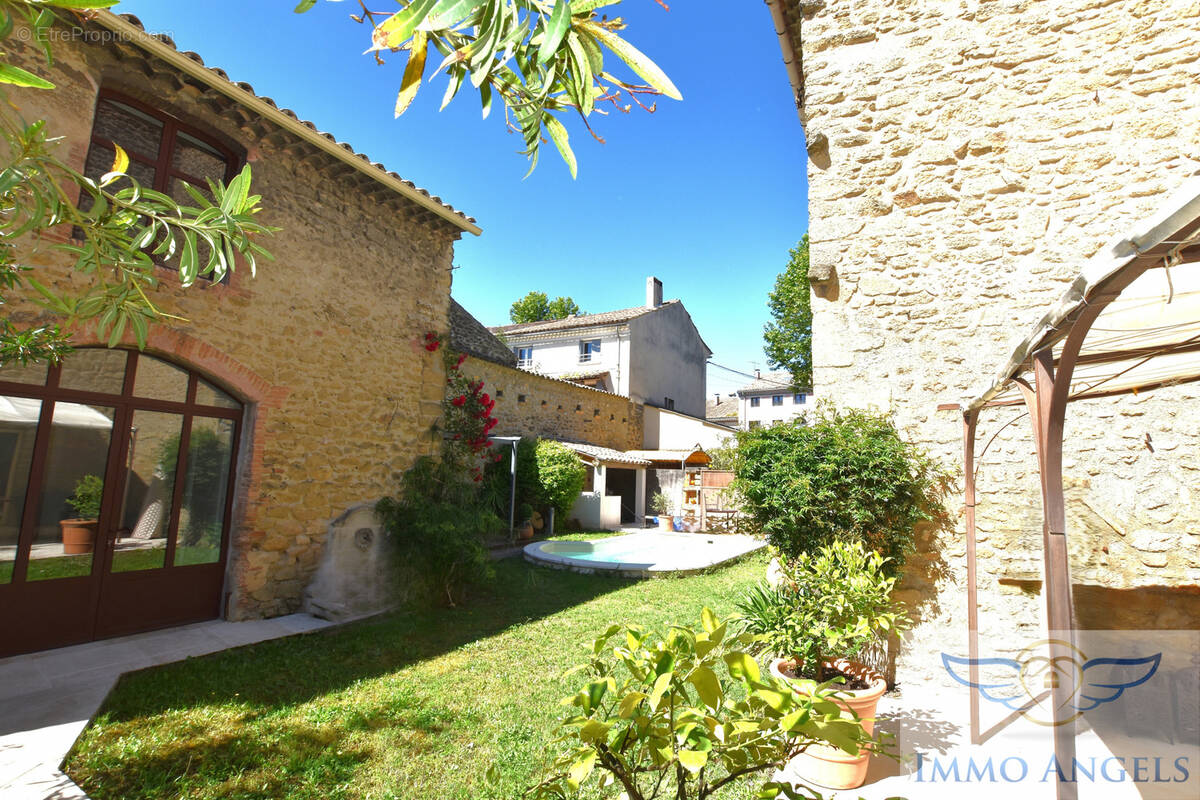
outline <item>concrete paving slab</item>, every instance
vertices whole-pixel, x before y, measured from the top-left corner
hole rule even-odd
[[[7,800],[86,800],[86,794],[60,771],[61,764],[76,739],[103,702],[121,674],[262,641],[318,630],[334,624],[303,613],[266,620],[243,622],[211,621],[20,656],[0,659],[0,798]]]

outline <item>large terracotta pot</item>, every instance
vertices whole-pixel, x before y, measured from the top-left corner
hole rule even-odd
[[[856,756],[830,745],[813,745],[789,762],[788,772],[803,781],[832,789],[854,789],[865,783],[871,753],[865,751]],[[861,690],[838,689],[839,697],[830,698],[844,709],[852,712],[858,716],[866,733],[872,734],[879,699],[887,689],[887,681],[881,674],[860,663],[841,659],[825,662],[827,668],[832,667],[849,676],[858,677],[869,683],[869,687]],[[776,677],[789,682],[796,680],[794,675],[795,659],[778,658],[771,663],[770,670]]]
[[[69,519],[60,521],[64,554],[70,555],[77,554],[85,554],[93,552],[98,526],[98,520]]]
[[[673,531],[673,519],[671,516],[664,514],[657,515],[659,529],[662,531]]]
[[[525,521],[517,524],[517,532],[519,540],[531,540],[534,535],[534,527],[532,521]]]

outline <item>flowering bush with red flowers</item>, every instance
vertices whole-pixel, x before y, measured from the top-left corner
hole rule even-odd
[[[483,480],[483,464],[495,459],[488,436],[498,422],[492,415],[496,400],[483,390],[484,384],[482,380],[471,380],[461,371],[467,356],[452,353],[447,349],[444,355],[447,375],[446,393],[443,403],[443,430],[446,436],[447,459],[460,463],[475,483]]]
[[[423,344],[426,350],[430,352],[434,352],[439,349],[441,342],[440,335],[435,332],[428,332],[424,335]]]

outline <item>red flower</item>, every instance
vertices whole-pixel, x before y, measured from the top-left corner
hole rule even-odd
[[[497,454],[495,458],[495,462],[497,463],[501,462],[503,458],[503,454]]]
[[[474,479],[472,479],[476,482],[478,482],[482,480],[482,475],[475,475]]]
[[[424,337],[427,342],[436,339],[436,334],[432,332],[427,332]]]
[[[479,398],[484,405],[488,405],[491,400],[490,395],[485,393]]]
[[[440,342],[435,340],[425,345],[425,349],[430,352],[436,351],[440,347]]]
[[[498,419],[492,418],[488,419],[484,426],[484,432],[489,431],[498,423]]]
[[[465,395],[460,395],[451,401],[452,405],[456,407],[461,407],[465,404],[466,400]]]
[[[456,363],[455,368],[459,368],[465,361],[468,358],[466,353],[460,355]]]

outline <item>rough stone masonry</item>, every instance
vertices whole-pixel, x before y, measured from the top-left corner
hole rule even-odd
[[[938,403],[958,400],[990,375],[1087,258],[1122,228],[1149,213],[1200,166],[1200,1],[1023,0],[833,0],[789,4],[791,31],[802,59],[805,133],[808,141],[816,387],[839,403],[891,409],[904,432],[951,466],[961,464],[961,416],[935,410]],[[1069,413],[1065,457],[1073,583],[1079,624],[1094,627],[1196,627],[1200,568],[1200,506],[1195,489],[1200,473],[1200,398],[1194,388],[1177,387],[1139,396],[1075,404]],[[1040,564],[1041,506],[1028,419],[1005,428],[983,458],[979,473],[981,629],[985,647],[1019,646],[1043,628]],[[920,532],[919,553],[902,594],[922,606],[922,622],[901,656],[899,680],[938,679],[936,652],[966,650],[965,550],[961,518],[953,532]],[[1020,409],[985,411],[980,432],[980,447]]]

